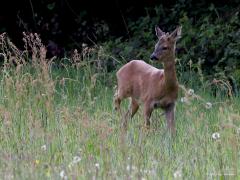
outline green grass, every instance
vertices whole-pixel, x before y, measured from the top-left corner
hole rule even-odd
[[[240,132],[240,103],[239,98],[214,98],[207,92],[201,92],[201,89],[196,90],[206,101],[191,98],[189,103],[183,103],[178,100],[176,110],[176,122],[177,134],[175,138],[171,138],[166,128],[164,117],[160,116],[161,110],[154,110],[150,131],[141,127],[144,125],[142,107],[129,123],[128,129],[125,133],[120,127],[121,118],[113,109],[112,103],[114,91],[114,73],[105,75],[93,71],[89,68],[76,69],[71,67],[59,68],[49,68],[45,63],[34,66],[24,66],[20,65],[16,68],[3,68],[1,72],[0,93],[0,111],[1,115],[0,128],[0,179],[60,179],[61,175],[69,179],[173,179],[178,173],[182,175],[176,179],[206,179],[235,178],[239,177],[240,154],[239,150]],[[204,104],[208,101],[214,104],[212,108],[206,109]],[[220,138],[215,140],[211,137],[214,132],[220,133]],[[122,109],[127,110],[128,104],[126,100]],[[78,157],[82,160],[77,163]]]

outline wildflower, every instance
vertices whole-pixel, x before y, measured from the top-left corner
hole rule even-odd
[[[187,93],[187,94],[191,96],[194,95],[194,90],[193,89],[189,89]]]
[[[237,128],[237,134],[240,135],[240,128]]]
[[[73,159],[72,163],[71,161],[70,164],[67,166],[70,168],[75,164],[76,164],[81,161],[81,158],[79,156],[75,156]]]
[[[44,145],[40,147],[42,148],[41,149],[44,151],[46,151],[47,147],[48,146]]]
[[[219,139],[220,138],[220,134],[217,132],[216,132],[212,134],[212,138],[215,140]]]
[[[60,177],[64,177],[65,175],[65,173],[63,169],[60,173]]]
[[[84,48],[88,46],[87,45],[86,43],[82,43],[82,47]]]
[[[212,103],[208,102],[205,104],[205,108],[207,109],[211,109],[212,107]]]
[[[146,170],[141,170],[139,171],[145,174],[150,174],[151,172],[151,170],[150,170],[144,169]]]
[[[41,162],[38,160],[39,159],[35,160],[35,164],[37,165]]]
[[[188,101],[189,100],[185,97],[183,97],[179,100],[183,103],[187,103]]]
[[[71,163],[75,164],[79,162],[80,160],[81,162],[81,158],[79,156],[75,156],[73,159],[73,162]]]
[[[70,170],[73,165],[72,161],[68,166],[68,167]]]
[[[176,170],[178,171],[175,171],[173,175],[175,179],[176,178],[182,177],[182,172],[180,170]]]
[[[67,179],[67,175],[66,177],[65,172],[66,171],[62,170],[59,175],[61,175],[59,176],[63,179]]]
[[[98,170],[100,166],[99,163],[96,163],[95,166]]]
[[[50,177],[50,170],[48,169],[46,173],[46,176],[49,177]]]
[[[127,165],[126,170],[128,171],[132,170],[136,170],[137,168],[134,166]]]
[[[11,174],[5,174],[4,179],[14,179],[14,176]]]

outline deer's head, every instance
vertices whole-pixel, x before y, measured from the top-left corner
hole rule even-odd
[[[159,27],[155,27],[156,35],[158,37],[158,41],[155,46],[155,49],[151,56],[150,55],[151,60],[155,60],[159,61],[164,62],[169,59],[168,57],[172,56],[175,52],[175,48],[177,39],[179,39],[181,35],[181,26],[177,28],[171,33],[171,34],[163,32]]]

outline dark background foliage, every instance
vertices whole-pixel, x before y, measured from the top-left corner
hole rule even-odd
[[[103,42],[107,40],[111,37],[121,37],[128,38],[132,36],[137,28],[140,32],[143,28],[145,29],[150,27],[147,23],[145,27],[135,27],[136,29],[132,29],[129,27],[129,23],[138,21],[140,17],[150,16],[150,17],[158,20],[160,22],[153,22],[162,26],[166,29],[179,23],[179,19],[186,13],[192,20],[195,24],[203,15],[207,15],[216,9],[220,16],[229,16],[235,10],[239,10],[238,0],[227,1],[219,0],[202,1],[184,0],[173,1],[173,0],[166,1],[156,0],[82,0],[78,1],[72,0],[60,0],[56,1],[50,0],[22,0],[20,1],[6,0],[1,3],[0,20],[0,32],[8,32],[13,41],[17,41],[21,40],[23,30],[24,31],[38,32],[45,41],[50,40],[62,47],[67,48],[66,45],[72,46],[68,48],[76,47],[83,42],[91,43],[91,40],[95,42]]]
[[[111,36],[117,37],[122,36],[127,36],[128,32],[126,25],[127,18],[135,19],[141,16],[145,15],[144,8],[150,6],[154,7],[154,4],[160,3],[155,0],[149,0],[137,1],[132,0],[128,1],[112,0],[105,0],[101,1],[95,0],[82,0],[78,1],[72,0],[60,0],[56,1],[50,0],[26,0],[16,1],[11,0],[7,1],[4,1],[1,7],[0,16],[1,32],[8,32],[14,41],[20,41],[22,36],[22,31],[28,31],[40,33],[42,38],[47,41],[50,40],[62,47],[67,48],[77,47],[82,42],[92,43],[91,40],[95,42],[106,41]]]
[[[189,0],[166,1],[156,0],[83,0],[76,1],[72,0],[27,0],[17,1],[10,0],[1,2],[0,21],[0,33],[7,32],[12,41],[19,47],[23,47],[22,38],[22,31],[39,33],[48,49],[48,56],[54,56],[63,57],[75,48],[81,50],[83,42],[91,46],[95,44],[102,45],[105,49],[108,52],[124,62],[130,59],[143,59],[148,61],[156,39],[154,35],[154,26],[158,25],[165,31],[172,31],[177,25],[183,25],[183,32],[182,37],[178,44],[177,53],[181,66],[178,66],[181,76],[186,78],[190,75],[184,72],[192,71],[205,76],[209,80],[214,78],[231,79],[232,84],[240,84],[240,22],[239,18],[240,4],[239,0],[203,0],[199,1]],[[105,60],[112,62],[111,58]]]

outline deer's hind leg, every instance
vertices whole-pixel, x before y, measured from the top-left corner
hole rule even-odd
[[[114,109],[119,112],[120,112],[121,115],[121,110],[120,106],[122,99],[119,95],[119,91],[117,89],[114,95]]]
[[[132,97],[131,96],[131,100],[128,110],[125,115],[124,119],[123,126],[127,127],[127,122],[130,118],[134,118],[133,117],[139,108],[139,105],[136,99]]]
[[[135,115],[139,108],[139,105],[136,99],[135,98],[131,98],[131,117],[132,119],[134,115]]]
[[[139,105],[136,99],[132,98],[131,97],[131,102],[127,112],[126,113],[123,119],[122,125],[125,129],[127,128],[128,120],[133,117],[139,108]]]
[[[150,120],[153,109],[153,107],[152,107],[150,102],[145,102],[144,105],[144,113],[145,125],[148,129],[150,126]]]
[[[127,123],[127,118],[126,118],[128,111],[125,115],[125,116],[123,115],[120,105],[123,99],[124,99],[128,97],[126,92],[125,92],[120,88],[118,88],[115,93],[114,98],[114,102],[115,110],[117,110],[119,112],[122,119],[122,126],[125,127],[126,127]]]

